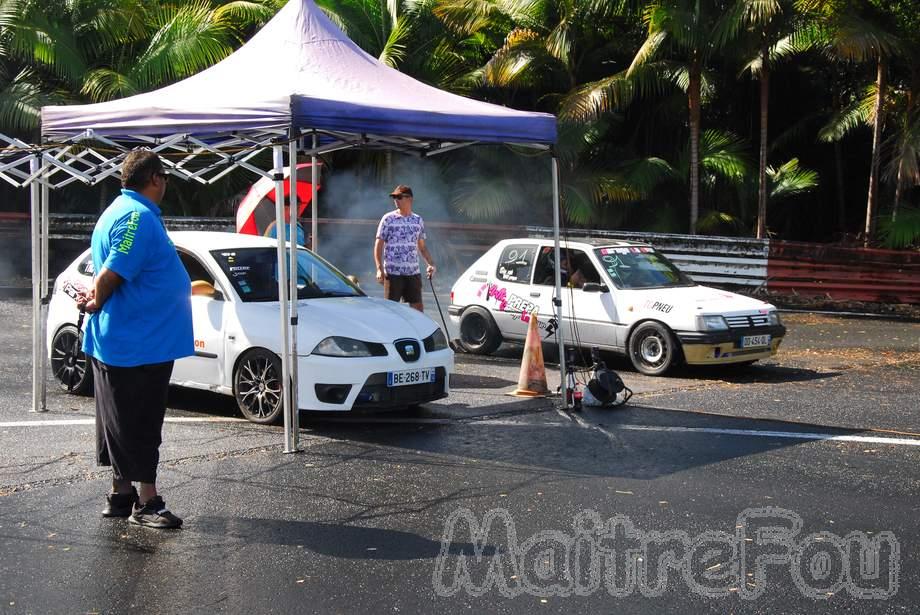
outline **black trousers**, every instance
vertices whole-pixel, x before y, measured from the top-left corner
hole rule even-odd
[[[169,381],[174,361],[131,367],[110,366],[92,357],[96,414],[96,443],[97,461],[99,465],[112,467],[114,479],[151,483],[155,483],[165,413]]]

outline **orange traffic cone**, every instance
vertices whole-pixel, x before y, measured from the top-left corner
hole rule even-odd
[[[541,340],[539,336],[537,322],[537,312],[535,311],[530,314],[528,331],[526,339],[517,389],[510,395],[522,397],[543,397],[549,394],[545,371]]]

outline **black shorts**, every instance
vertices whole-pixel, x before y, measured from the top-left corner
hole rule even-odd
[[[155,483],[166,406],[169,381],[173,366],[173,361],[133,367],[122,367],[110,366],[92,357],[96,413],[96,443],[97,461],[99,465],[112,467],[115,479],[149,483]]]
[[[420,274],[410,275],[387,275],[385,276],[384,287],[385,298],[395,301],[405,300],[408,303],[413,304],[422,303],[422,298],[421,279]]]

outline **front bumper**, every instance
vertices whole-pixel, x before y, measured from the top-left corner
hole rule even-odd
[[[681,343],[686,363],[695,365],[718,364],[726,364],[758,360],[776,355],[786,333],[786,328],[781,325],[767,327],[739,328],[726,330],[702,332],[694,331],[676,333]],[[771,335],[771,341],[769,346],[744,349],[741,345],[742,338],[753,335]]]
[[[449,349],[433,352],[424,352],[416,362],[404,363],[389,346],[390,356],[382,357],[359,357],[339,358],[311,355],[298,357],[298,406],[300,410],[344,412],[354,408],[369,409],[384,409],[426,402],[445,397],[449,394],[449,378],[454,366],[453,352]],[[387,372],[409,370],[418,368],[434,368],[436,372],[436,382],[432,383],[394,387],[386,387]]]

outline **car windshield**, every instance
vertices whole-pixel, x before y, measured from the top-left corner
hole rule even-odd
[[[688,276],[684,274],[662,255],[649,246],[630,246],[628,247],[609,247],[595,249],[595,253],[608,276],[618,289],[628,289],[658,288],[680,286],[692,286],[696,283]]]
[[[278,301],[277,278],[277,253],[274,247],[247,248],[215,250],[211,253],[244,302]],[[363,292],[340,272],[316,255],[305,249],[298,249],[297,277],[298,299],[364,296]],[[285,262],[289,262],[289,254]]]

